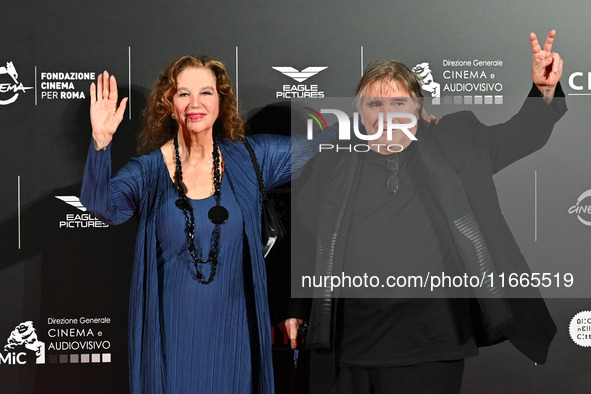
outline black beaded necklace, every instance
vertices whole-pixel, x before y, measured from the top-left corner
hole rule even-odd
[[[228,213],[227,209],[220,205],[221,186],[220,163],[219,147],[217,142],[214,138],[213,145],[213,164],[214,168],[213,172],[214,194],[216,205],[208,211],[208,218],[215,226],[212,232],[213,246],[210,250],[208,259],[204,260],[197,257],[197,248],[195,244],[195,222],[193,209],[189,199],[186,194],[187,189],[183,182],[182,166],[179,153],[178,141],[178,137],[175,135],[173,140],[176,158],[175,185],[180,198],[176,200],[176,206],[183,211],[186,225],[186,232],[189,238],[189,243],[188,250],[194,262],[197,279],[203,284],[207,284],[211,282],[215,276],[218,262],[218,251],[220,232],[220,225],[226,222],[228,218]],[[211,268],[209,278],[205,280],[203,275],[199,268],[199,264],[205,264],[211,262]]]

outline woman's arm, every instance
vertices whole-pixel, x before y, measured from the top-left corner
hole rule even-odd
[[[100,219],[111,225],[119,224],[127,220],[135,211],[138,205],[142,184],[142,171],[139,162],[130,162],[111,180],[111,143],[113,136],[122,120],[127,98],[122,98],[121,103],[117,106],[118,96],[116,79],[105,71],[98,76],[96,85],[92,83],[90,87],[90,113],[93,141],[89,149],[83,179],[81,195],[81,202],[88,210]]]
[[[94,142],[90,145],[84,173],[80,199],[83,205],[95,216],[111,226],[123,223],[131,217],[139,206],[140,197],[144,189],[145,175],[149,170],[140,159],[133,159],[129,162],[111,179],[111,144],[107,145],[104,150],[96,151]]]

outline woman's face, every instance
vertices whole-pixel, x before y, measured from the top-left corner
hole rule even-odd
[[[178,76],[177,81],[177,90],[173,97],[174,112],[175,118],[179,125],[179,128],[194,133],[212,132],[213,126],[219,114],[219,96],[216,87],[216,78],[212,70],[206,67],[192,67],[184,69]]]

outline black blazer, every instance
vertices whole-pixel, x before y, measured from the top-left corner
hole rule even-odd
[[[561,86],[557,86],[554,101],[549,105],[542,99],[539,91],[534,85],[520,111],[505,123],[489,126],[482,124],[471,111],[463,111],[445,116],[435,125],[420,125],[419,148],[426,137],[440,149],[448,164],[460,180],[471,209],[479,225],[497,272],[530,272],[527,264],[502,214],[492,176],[503,168],[543,147],[548,140],[554,125],[567,111]],[[316,222],[315,251],[301,251],[302,260],[316,261],[315,271],[327,274],[341,270],[343,262],[334,251],[345,242],[337,242],[343,226],[342,217],[348,202],[358,161],[355,155],[339,155],[343,160],[320,153],[313,164],[310,189],[317,189],[316,202],[307,206],[315,206],[319,208],[317,212],[307,212],[309,219]],[[545,363],[549,346],[556,332],[556,327],[538,291],[534,289],[524,298],[513,298],[524,294],[505,289],[512,318],[504,324],[500,331],[491,332],[484,319],[474,318],[474,330],[477,342],[481,346],[488,345],[508,339],[522,352],[537,363]],[[309,322],[307,346],[329,352],[332,347],[335,313],[334,300],[326,294],[309,302],[299,300],[292,303],[291,317],[296,317]]]

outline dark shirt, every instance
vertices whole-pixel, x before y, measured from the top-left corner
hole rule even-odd
[[[414,143],[398,155],[398,187],[396,195],[387,190],[386,182],[394,173],[386,164],[388,158],[395,158],[374,152],[362,153],[350,205],[347,210],[348,230],[344,252],[344,273],[348,275],[378,275],[382,284],[388,275],[401,276],[435,274],[442,271],[451,272],[458,265],[444,218],[430,190]],[[476,354],[477,350],[471,330],[468,300],[463,299],[413,298],[427,293],[412,288],[384,289],[380,296],[397,298],[346,298],[339,301],[337,325],[337,350],[340,365],[367,367],[391,367],[429,361],[459,359]],[[356,294],[363,297],[363,289]]]

